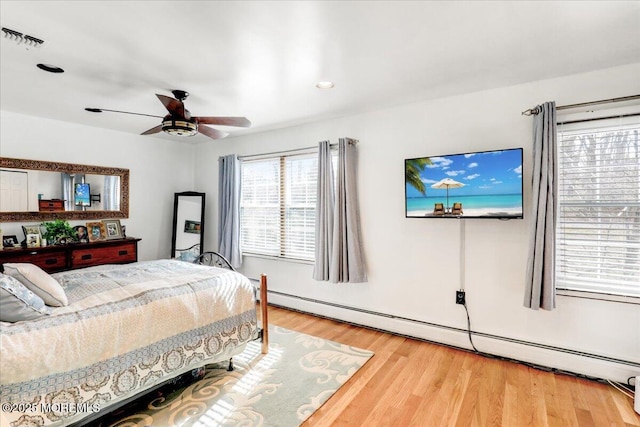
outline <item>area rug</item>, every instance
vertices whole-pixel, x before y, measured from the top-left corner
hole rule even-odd
[[[98,420],[95,425],[116,427],[151,426],[158,427],[269,426],[287,427],[299,425],[312,414],[373,356],[372,352],[356,348],[271,325],[269,354],[262,355],[259,341],[250,343],[242,354],[234,357],[234,371],[227,371],[228,363],[208,365],[204,377],[198,381],[160,396],[156,394],[138,399],[135,403]]]

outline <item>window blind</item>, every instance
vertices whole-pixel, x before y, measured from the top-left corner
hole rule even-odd
[[[313,260],[315,239],[315,213],[317,170],[317,154],[303,154],[248,161],[244,161],[242,167],[241,232],[241,243],[243,252],[305,260]]]
[[[556,285],[558,289],[565,289],[640,297],[640,124],[633,124],[586,129],[575,129],[559,126],[558,145],[558,208],[556,238]]]
[[[241,245],[243,252],[263,254],[276,256],[280,254],[280,192],[280,170],[279,159],[267,159],[256,161],[246,161],[242,163],[241,194]]]

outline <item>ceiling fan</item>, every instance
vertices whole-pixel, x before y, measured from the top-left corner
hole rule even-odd
[[[85,108],[86,111],[99,113],[105,111],[161,118],[162,123],[140,134],[147,135],[161,132],[162,131],[170,135],[187,136],[192,136],[199,133],[213,139],[220,139],[230,135],[208,125],[219,125],[239,127],[251,127],[251,122],[245,117],[206,117],[192,116],[190,112],[185,108],[183,101],[188,97],[189,93],[182,90],[171,90],[175,98],[163,95],[155,94],[169,112],[165,117],[154,115],[97,108]]]

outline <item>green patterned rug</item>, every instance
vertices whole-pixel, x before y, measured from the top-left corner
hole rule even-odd
[[[174,390],[162,397],[155,394],[141,398],[135,403],[102,418],[96,424],[102,426],[204,427],[221,426],[276,426],[281,427],[298,426],[314,412],[372,357],[372,352],[337,343],[275,326],[270,326],[270,353],[262,356],[259,342],[251,342],[242,354],[233,358],[235,371],[227,372],[227,363],[207,365],[205,377],[185,387]]]

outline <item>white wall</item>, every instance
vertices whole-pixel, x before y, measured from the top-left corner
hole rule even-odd
[[[466,220],[466,281],[467,301],[474,331],[635,362],[635,367],[478,336],[474,341],[479,349],[566,370],[621,380],[640,371],[640,310],[637,305],[565,297],[559,296],[556,311],[533,311],[523,307],[525,262],[527,257],[530,201],[532,119],[521,115],[521,111],[552,99],[559,105],[631,95],[640,93],[640,64],[412,104],[273,131],[223,140],[196,146],[196,190],[208,193],[206,248],[216,248],[217,168],[211,166],[222,155],[233,153],[245,155],[310,146],[321,140],[347,136],[359,139],[359,187],[363,240],[370,282],[363,284],[330,284],[312,281],[312,265],[245,256],[242,271],[253,279],[263,272],[268,274],[270,289],[278,292],[426,322],[418,323],[343,309],[275,295],[271,302],[454,345],[469,347],[465,333],[466,319],[463,307],[454,303],[455,291],[460,285],[460,222],[455,220],[405,219],[403,159],[417,157],[524,146],[525,220]]]
[[[139,260],[166,258],[170,256],[174,192],[189,191],[193,185],[193,149],[190,144],[84,126],[1,111],[0,120],[0,156],[126,168],[130,170],[130,205],[129,218],[120,220],[127,228],[127,236],[143,238],[139,245]],[[19,223],[1,223],[3,235],[17,235],[20,240],[24,237]],[[85,221],[69,221],[74,226]]]

